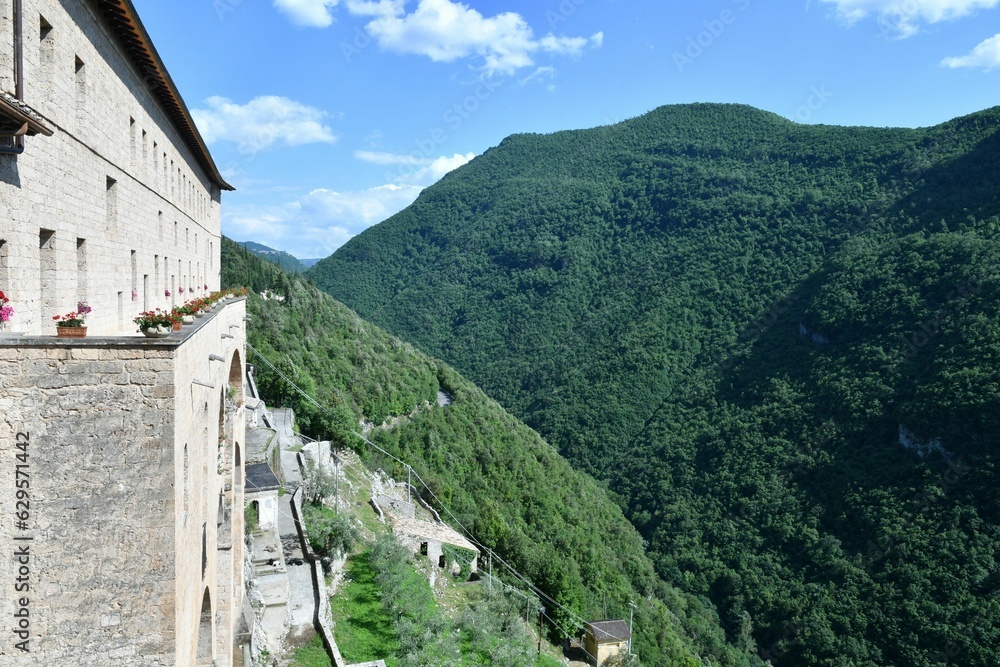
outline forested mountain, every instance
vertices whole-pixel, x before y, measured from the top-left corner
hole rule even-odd
[[[561,450],[573,464],[607,481],[648,546],[663,579],[717,604],[731,641],[750,634],[766,657],[781,665],[994,665],[1000,663],[1000,574],[995,465],[1000,401],[1000,252],[1000,106],[928,129],[893,129],[805,126],[741,105],[689,105],[664,108],[615,126],[554,134],[514,136],[426,190],[410,208],[355,238],[307,275],[369,320],[455,366]]]
[[[293,406],[303,432],[357,449],[373,469],[379,466],[397,479],[406,479],[406,469],[362,444],[359,419],[377,425],[393,423],[391,428],[375,428],[367,436],[383,449],[410,463],[436,496],[474,535],[558,601],[561,608],[542,601],[562,629],[576,633],[575,614],[586,619],[601,618],[605,601],[609,615],[627,619],[630,601],[636,602],[635,647],[644,664],[696,667],[708,659],[714,666],[763,667],[747,637],[739,647],[729,641],[710,602],[661,581],[644,552],[643,541],[605,490],[586,474],[574,470],[547,442],[444,363],[427,356],[367,322],[302,278],[261,260],[232,241],[222,239],[222,280],[225,287],[248,286],[248,344],[248,362],[255,364],[257,385],[268,404]],[[322,411],[259,359],[261,354],[323,407]],[[497,563],[496,571],[514,585],[522,586]],[[438,391],[450,397],[449,405],[438,404]],[[284,300],[260,298],[262,292],[282,295]],[[555,640],[560,629],[551,628]]]
[[[256,242],[245,241],[236,243],[259,257],[271,262],[277,264],[290,273],[302,273],[310,266],[314,265],[316,262],[308,265],[290,254],[286,252],[274,249]]]

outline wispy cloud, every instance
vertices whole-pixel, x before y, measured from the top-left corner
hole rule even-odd
[[[256,241],[285,250],[299,257],[327,256],[354,236],[408,207],[427,186],[474,158],[474,154],[443,156],[434,159],[376,151],[359,151],[355,153],[357,159],[374,164],[398,168],[399,173],[392,176],[393,182],[373,188],[350,191],[318,189],[282,205],[274,206],[247,205],[225,207],[223,215],[224,232],[230,237]]]
[[[334,20],[332,10],[339,4],[339,0],[273,0],[274,6],[289,17],[296,25],[307,27],[317,27],[321,28],[330,26]]]
[[[417,186],[392,184],[358,191],[338,191],[327,189],[317,189],[297,200],[278,206],[230,206],[224,214],[223,223],[226,235],[235,238],[252,240],[285,250],[299,257],[328,256],[355,235],[402,210],[414,201],[423,188]]]
[[[1000,32],[996,35],[983,41],[965,56],[945,58],[941,64],[946,67],[953,68],[981,68],[985,71],[989,71],[1000,66]]]
[[[834,5],[839,16],[851,25],[870,16],[875,16],[882,27],[891,30],[901,37],[908,37],[918,33],[922,24],[931,24],[966,17],[982,9],[990,9],[1000,4],[1000,0],[821,0],[821,2]]]
[[[329,126],[322,123],[326,113],[320,110],[283,97],[271,96],[258,97],[243,105],[237,104],[226,98],[215,96],[206,100],[207,109],[192,109],[192,115],[201,133],[208,143],[227,141],[236,143],[240,153],[251,154],[268,149],[279,143],[290,146],[297,146],[314,143],[333,143],[338,139]]]
[[[457,154],[432,158],[425,158],[418,154],[409,155],[375,151],[355,151],[355,158],[373,164],[397,167],[396,174],[389,175],[394,182],[422,186],[428,186],[439,180],[448,173],[466,164],[475,157],[475,153]]]
[[[590,37],[565,37],[550,33],[537,39],[534,32],[522,15],[512,12],[505,12],[489,17],[464,4],[450,0],[419,0],[414,10],[407,14],[404,0],[345,0],[346,10],[355,16],[372,17],[365,29],[384,50],[402,54],[423,55],[437,62],[453,62],[461,59],[479,58],[485,71],[508,74],[533,66],[536,53],[579,56],[588,48],[602,47],[604,36],[600,31]],[[340,0],[274,0],[275,6],[301,25],[328,27],[333,21],[333,9],[340,4]]]
[[[551,81],[554,77],[556,73],[556,68],[546,66],[537,68],[536,70],[526,77],[519,80],[519,85],[524,86],[533,83],[546,83]],[[555,87],[550,84],[547,86],[550,91]]]

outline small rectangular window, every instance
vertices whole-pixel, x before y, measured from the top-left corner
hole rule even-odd
[[[106,180],[106,224],[109,229],[116,225],[118,212],[118,192],[117,181],[113,178],[107,175]]]
[[[81,302],[88,302],[88,277],[87,254],[86,240],[81,238],[77,238],[76,243],[77,265],[77,300]]]
[[[47,71],[54,62],[55,56],[53,28],[45,18],[39,15],[39,57],[40,63],[44,66]]]
[[[87,84],[86,71],[84,62],[76,55],[74,68],[75,74],[75,103],[78,121],[83,121],[86,108],[86,94]]]

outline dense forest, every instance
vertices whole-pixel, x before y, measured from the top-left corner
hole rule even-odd
[[[286,271],[292,273],[302,273],[306,271],[307,267],[301,260],[286,252],[274,249],[259,243],[243,241],[245,242],[237,242],[240,246],[261,258],[279,265]]]
[[[260,391],[269,404],[292,406],[304,433],[356,449],[373,468],[380,467],[398,479],[408,476],[404,468],[365,445],[359,436],[362,421],[376,425],[367,437],[382,448],[409,463],[428,486],[427,500],[448,513],[561,605],[543,601],[556,624],[550,627],[553,639],[579,632],[578,618],[601,618],[606,603],[608,615],[628,618],[629,602],[635,602],[635,648],[643,664],[694,667],[704,664],[756,667],[763,665],[746,636],[740,647],[728,640],[715,608],[705,597],[685,593],[659,578],[639,536],[606,491],[589,476],[573,469],[547,442],[446,364],[430,358],[364,320],[300,276],[289,274],[224,238],[222,249],[222,278],[224,287],[246,286],[252,290],[248,298],[248,354]],[[320,409],[262,362],[261,354],[320,405]],[[440,390],[452,400],[444,407],[437,401]],[[514,585],[523,586],[517,580],[499,571]],[[392,422],[392,428],[377,427]]]
[[[1000,397],[1000,187],[1000,106],[928,129],[809,127],[742,105],[671,106],[614,126],[548,135],[515,135],[425,191],[410,208],[357,237],[306,274],[362,316],[452,365],[552,443],[577,467],[603,479],[644,539],[662,580],[716,604],[730,644],[756,648],[776,665],[994,665],[1000,663],[1000,542],[995,469]]]

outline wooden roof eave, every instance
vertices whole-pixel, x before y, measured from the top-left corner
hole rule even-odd
[[[8,133],[0,132],[0,135],[9,136],[19,136],[23,134],[30,136],[41,134],[45,136],[52,136],[54,131],[33,115],[26,110],[26,105],[22,108],[23,103],[15,104],[0,95],[0,117],[7,121],[13,126],[20,129],[14,133]]]
[[[148,90],[160,105],[181,137],[211,181],[223,190],[231,191],[235,189],[223,178],[194,122],[192,117],[139,18],[131,0],[95,0],[123,49],[146,84]]]

